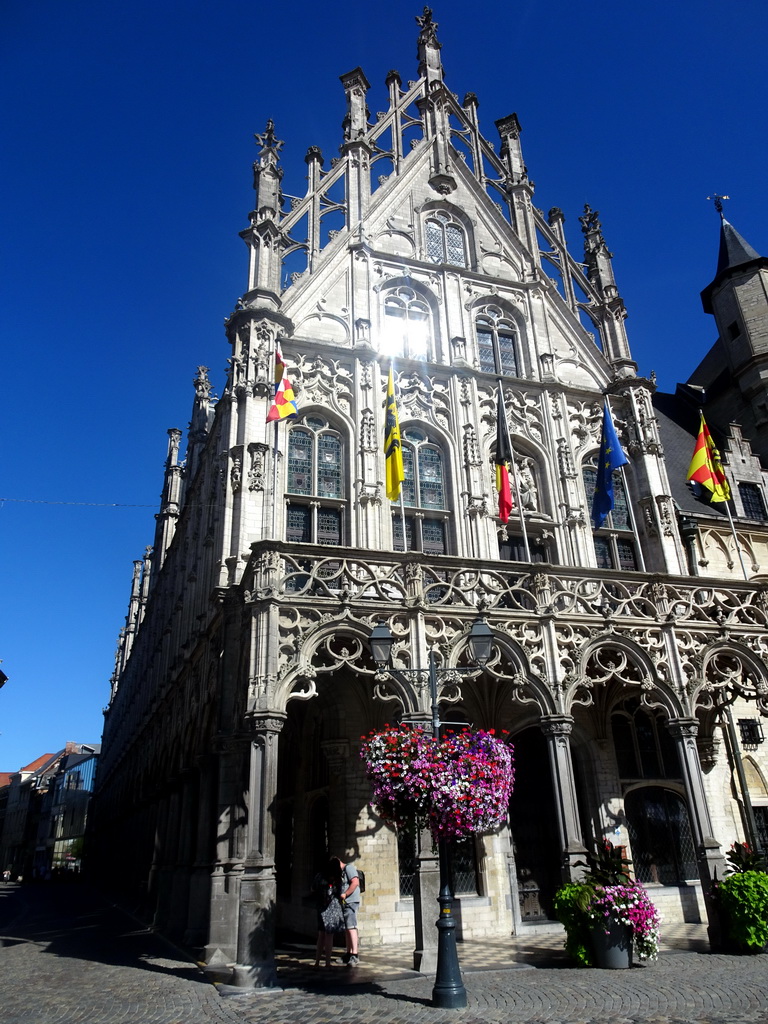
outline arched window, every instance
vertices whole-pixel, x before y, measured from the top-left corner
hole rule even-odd
[[[342,515],[344,506],[343,447],[341,436],[325,419],[318,416],[309,416],[290,428],[288,439],[287,480],[286,490],[290,498],[287,508],[286,540],[302,543],[342,544]]]
[[[386,295],[384,302],[384,333],[382,351],[384,355],[425,359],[429,357],[431,349],[431,310],[425,299],[408,286],[402,286]]]
[[[625,811],[631,847],[632,864],[636,878],[641,882],[675,886],[699,877],[687,806],[680,795],[672,790],[661,786],[649,786],[629,791],[625,799]]]
[[[465,237],[463,229],[447,212],[441,210],[430,214],[425,222],[426,255],[428,260],[434,263],[442,263],[463,267],[467,267]]]
[[[624,781],[643,779],[680,779],[681,775],[678,753],[674,741],[660,716],[641,704],[638,698],[629,698],[614,708],[611,718],[612,732],[619,776]]]
[[[448,517],[446,487],[443,456],[439,447],[431,441],[424,431],[414,428],[408,428],[403,432],[402,441],[404,476],[402,487],[403,504],[406,509],[405,522],[406,548],[403,544],[403,523],[399,508],[393,508],[395,550],[417,550],[432,554],[443,554],[447,553],[446,521]]]
[[[475,321],[478,350],[479,367],[482,372],[508,376],[519,376],[518,345],[518,333],[513,320],[504,314],[500,308],[495,306],[488,306],[478,313]]]
[[[637,545],[625,487],[620,473],[617,469],[613,475],[614,508],[608,515],[600,529],[592,531],[598,569],[634,570],[638,569]],[[596,469],[594,465],[588,465],[583,470],[587,512],[591,511],[596,479]]]

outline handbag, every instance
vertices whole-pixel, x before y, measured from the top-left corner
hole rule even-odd
[[[344,917],[342,907],[339,899],[334,896],[331,899],[326,909],[321,912],[321,918],[325,932],[336,932],[344,929]]]

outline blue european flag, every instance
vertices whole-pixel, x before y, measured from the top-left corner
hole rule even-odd
[[[595,529],[599,529],[614,506],[613,479],[614,471],[629,462],[620,444],[612,419],[609,406],[606,400],[604,407],[604,414],[600,449],[592,508],[592,521]]]

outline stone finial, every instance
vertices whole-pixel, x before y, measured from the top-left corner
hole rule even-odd
[[[599,211],[594,211],[589,204],[585,204],[583,216],[579,217],[583,233],[587,236],[593,233],[601,234],[601,224],[599,220]]]
[[[274,123],[272,119],[268,119],[264,133],[255,133],[254,137],[260,148],[259,155],[263,164],[267,162],[276,163],[279,157],[279,153],[285,142],[276,138],[274,131]]]
[[[440,55],[441,45],[437,39],[436,32],[438,25],[432,18],[432,10],[425,6],[423,15],[415,17],[420,29],[417,46],[418,68],[420,76],[426,77],[428,86],[435,82],[442,81],[443,72]]]

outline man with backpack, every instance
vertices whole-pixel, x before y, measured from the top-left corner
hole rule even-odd
[[[347,950],[345,956],[346,966],[353,967],[359,965],[358,928],[357,915],[361,901],[361,887],[359,873],[353,864],[345,864],[339,860],[341,871],[341,893],[344,918]]]

